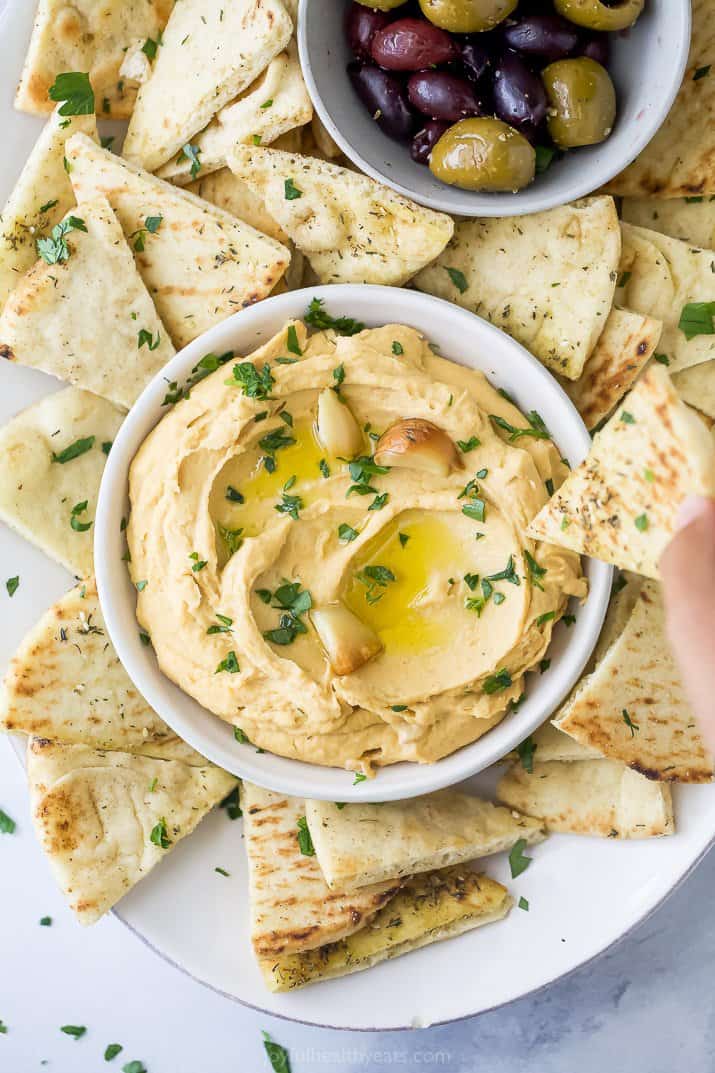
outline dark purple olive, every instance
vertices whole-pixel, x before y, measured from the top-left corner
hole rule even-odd
[[[506,51],[496,65],[493,89],[494,108],[497,116],[508,124],[518,129],[525,125],[538,126],[546,115],[548,100],[542,80],[514,52]]]
[[[383,132],[395,140],[406,142],[410,140],[416,125],[416,120],[409,106],[403,84],[396,76],[373,65],[353,63],[347,67],[349,77],[356,92]]]
[[[543,57],[548,63],[566,57],[575,50],[579,42],[579,35],[575,26],[556,14],[534,14],[506,24],[503,33],[503,39],[509,47],[527,56]]]
[[[403,71],[416,71],[448,62],[458,56],[458,46],[450,34],[423,19],[403,18],[393,22],[376,33],[372,41],[371,52],[373,60],[381,66],[390,70]]]
[[[431,118],[455,122],[468,116],[475,116],[481,113],[481,105],[470,82],[449,73],[437,71],[422,71],[411,76],[408,82],[408,98],[413,107]]]
[[[433,147],[442,135],[450,126],[450,122],[439,120],[430,120],[415,136],[412,141],[411,152],[412,159],[417,163],[428,164]]]
[[[472,39],[467,39],[461,45],[461,63],[467,77],[474,81],[479,81],[484,75],[490,66],[490,54],[483,44]]]
[[[582,55],[592,59],[599,63],[603,66],[607,66],[610,58],[610,45],[609,34],[605,32],[602,33],[594,32],[584,42],[578,52]]]
[[[369,60],[372,41],[376,33],[390,23],[390,15],[386,12],[370,9],[354,1],[346,11],[345,22],[345,33],[350,49],[358,59]]]

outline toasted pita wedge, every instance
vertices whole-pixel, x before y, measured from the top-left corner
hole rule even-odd
[[[234,173],[251,187],[309,262],[322,283],[357,282],[402,285],[441,252],[452,234],[454,223],[448,216],[421,207],[373,180],[333,164],[276,150],[237,146],[228,154],[228,163]]]
[[[60,117],[56,110],[43,129],[0,216],[0,311],[12,290],[37,259],[36,240],[48,234],[74,204],[74,195],[64,164],[66,140],[74,133],[81,132],[96,140],[97,136],[95,116]]]
[[[531,844],[541,841],[545,835],[538,822],[463,793],[447,790],[411,799],[379,804],[346,804],[339,809],[333,802],[305,801],[306,817],[321,870],[330,888],[347,891],[387,879],[394,879],[476,859],[510,848],[519,837]]]
[[[601,335],[578,380],[574,382],[563,380],[562,384],[574,403],[588,429],[593,429],[609,416],[619,401],[631,387],[653,354],[660,338],[662,326],[659,321],[625,310],[614,308],[611,312]]]
[[[147,235],[143,250],[136,253],[137,267],[176,346],[181,347],[225,317],[267,296],[285,271],[290,259],[286,248],[232,216],[192,195],[152,176],[93,144],[89,139],[78,134],[66,144],[73,186],[79,202],[105,195],[116,214],[127,238],[145,229],[147,217],[163,217],[157,233]]]
[[[667,235],[703,249],[715,250],[715,201],[710,197],[657,199],[649,198],[623,198],[621,214],[623,220],[638,227],[652,230]]]
[[[715,494],[715,450],[713,440],[701,419],[680,400],[663,366],[652,364],[600,433],[596,434],[589,456],[569,477],[531,523],[529,535],[653,578],[658,578],[658,560],[673,533],[678,505],[689,494]]]
[[[57,882],[81,924],[92,925],[167,855],[236,784],[236,778],[213,766],[195,767],[172,760],[159,760],[117,751],[104,752],[82,745],[57,744],[40,738],[29,738],[27,768],[34,828]]]
[[[150,78],[140,87],[123,148],[124,157],[153,172],[176,154],[223,108],[249,87],[288,44],[293,32],[293,23],[280,0],[182,0],[175,7],[166,27]]]
[[[218,112],[206,128],[191,140],[199,155],[202,176],[226,166],[227,151],[237,144],[270,145],[290,130],[310,122],[313,112],[312,103],[305,86],[295,45],[291,44],[288,49],[276,56],[256,81],[239,97]],[[191,162],[182,151],[178,156],[164,164],[156,174],[181,186],[192,182]]]
[[[710,66],[715,64],[715,25],[711,0],[692,0],[693,21],[690,54],[682,85],[671,111],[658,132],[632,164],[607,185],[607,189],[611,194],[631,197],[650,196],[668,198],[715,193],[715,90]]]
[[[447,939],[501,919],[506,915],[514,902],[505,887],[494,880],[458,866],[411,877],[388,905],[382,908],[368,925],[343,940],[322,948],[260,961],[260,965],[267,987],[274,992],[285,992],[308,984],[365,970],[385,960],[395,958],[429,944]]]
[[[307,155],[316,156],[327,161],[339,161],[343,156],[342,151],[330,134],[318,116],[314,113],[308,132],[308,145],[304,151]]]
[[[58,262],[51,250],[52,264],[40,259],[12,292],[0,317],[0,356],[33,367],[129,408],[151,379],[176,352],[139,274],[121,228],[106,199],[98,197],[70,210],[63,223],[70,228],[65,236],[66,259]]]
[[[675,833],[669,785],[650,781],[619,762],[610,760],[583,760],[570,763],[553,762],[533,764],[533,774],[529,774],[519,765],[514,765],[499,782],[496,797],[507,805],[542,819],[549,831],[626,839],[644,838]]]
[[[257,956],[271,958],[284,954],[313,949],[343,939],[367,923],[381,907],[393,897],[400,884],[394,881],[367,886],[354,893],[331,891],[326,884],[315,856],[303,855],[299,843],[299,821],[305,821],[305,802],[301,799],[285,797],[244,782],[241,790],[246,848],[248,854],[251,910],[251,940]]]
[[[69,744],[82,744],[98,749],[117,750],[165,759],[180,760],[193,766],[206,766],[208,761],[179,738],[148,705],[137,691],[121,665],[106,631],[94,582],[91,578],[71,590],[46,612],[24,639],[10,662],[0,694],[0,728]]]
[[[254,192],[250,186],[233,174],[229,168],[223,168],[195,181],[184,189],[191,192],[250,225],[279,242],[286,244],[290,241],[286,233],[267,211],[264,201]]]
[[[96,112],[108,118],[129,118],[135,101],[135,90],[120,79],[119,72],[127,50],[137,40],[158,40],[174,5],[174,0],[83,0],[39,0],[29,48],[15,100],[18,109],[36,114],[50,113],[54,106],[47,95],[58,74],[66,72],[88,72],[94,91]]]
[[[623,572],[619,576],[613,587],[605,620],[591,659],[587,665],[589,673],[603,657],[609,648],[623,632],[630,618],[641,590],[645,582],[644,577],[628,572]]]
[[[623,249],[619,272],[618,302],[639,313],[657,318],[663,325],[658,351],[666,357],[671,373],[715,358],[715,335],[703,333],[689,339],[679,325],[686,306],[692,303],[710,302],[714,291],[712,282],[715,269],[715,251],[700,249],[656,232],[622,223]]]
[[[534,751],[530,753],[532,761],[538,758],[538,762],[549,762],[553,761],[566,762],[601,758],[601,754],[597,749],[586,747],[555,727],[551,722],[547,721],[530,736],[530,743]],[[505,758],[515,762],[519,760],[523,765],[517,751],[511,753]]]
[[[522,343],[547,367],[570,380],[578,379],[605,326],[612,306],[621,243],[613,199],[597,196],[527,217],[465,220],[458,222],[452,241],[442,255],[415,279],[417,288],[456,303],[494,323]]]
[[[673,375],[673,383],[682,400],[714,420],[715,418],[715,359],[693,366]]]
[[[50,395],[18,414],[0,430],[0,519],[79,577],[87,577],[93,569],[93,528],[83,528],[93,523],[100,481],[106,458],[102,445],[110,445],[125,414],[106,400],[74,387]],[[88,445],[91,440],[91,448],[64,463],[52,460],[76,444]]]
[[[661,593],[656,583],[649,581],[643,585],[626,627],[598,663],[595,670],[585,678],[559,714],[557,726],[583,744],[597,748],[606,756],[625,763],[648,778],[667,781],[697,782],[712,781],[714,760],[705,747],[683,689],[681,679],[668,646]]]

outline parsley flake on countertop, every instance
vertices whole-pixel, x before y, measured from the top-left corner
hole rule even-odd
[[[52,463],[65,464],[89,451],[93,446],[95,442],[95,436],[88,437],[79,439],[58,453],[52,453]]]
[[[529,911],[529,903],[527,899],[522,896],[519,899],[518,904],[518,908],[525,911]]]
[[[122,1066],[122,1073],[147,1073],[147,1070],[142,1061],[134,1060]]]
[[[303,193],[300,189],[296,187],[292,178],[290,178],[285,180],[284,185],[284,194],[285,200],[295,200],[302,197]]]
[[[39,922],[40,926],[47,927],[52,926],[52,917],[48,916],[40,918]]]
[[[80,1039],[87,1032],[86,1026],[68,1025],[63,1025],[59,1030],[63,1033],[70,1036],[76,1040]]]
[[[12,598],[17,591],[20,584],[20,580],[19,576],[13,576],[15,577],[8,578],[5,583],[6,589],[9,597]]]
[[[309,304],[308,308],[303,318],[306,324],[317,330],[333,329],[338,335],[352,336],[364,330],[365,324],[352,318],[342,317],[334,317],[324,310],[324,300],[314,297]]]
[[[104,1058],[105,1062],[112,1061],[123,1050],[123,1046],[116,1043],[112,1043],[107,1046],[104,1053]]]
[[[511,873],[511,878],[515,879],[527,869],[531,863],[532,858],[525,856],[523,852],[527,845],[526,839],[520,837],[514,845],[509,854],[509,862]]]
[[[16,823],[0,808],[0,833],[11,834],[15,832],[16,828]]]
[[[283,1047],[273,1041],[268,1033],[263,1031],[264,1047],[274,1073],[291,1073],[289,1057],[287,1050]]]
[[[95,99],[88,72],[64,72],[57,75],[55,81],[48,91],[49,99],[56,102],[64,102],[58,111],[61,116],[91,115],[95,114]]]
[[[305,856],[315,856],[315,851],[308,826],[306,816],[298,817],[297,824],[297,838],[301,854]]]
[[[172,842],[168,836],[166,820],[163,816],[153,828],[150,834],[150,839],[151,843],[165,850],[171,846]]]
[[[230,877],[230,873],[222,867],[216,866],[214,869],[214,871],[222,876],[226,877]]]

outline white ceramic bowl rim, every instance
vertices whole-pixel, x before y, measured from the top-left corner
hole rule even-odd
[[[303,75],[315,109],[330,135],[347,157],[366,174],[416,202],[456,216],[514,216],[541,211],[576,200],[602,187],[629,165],[653,138],[670,110],[682,82],[688,59],[691,28],[691,0],[647,0],[646,8],[633,30],[618,35],[617,46],[623,53],[622,59],[615,55],[609,67],[617,88],[619,111],[613,133],[605,142],[568,154],[530,186],[516,193],[473,193],[438,182],[425,167],[411,161],[408,147],[388,139],[374,124],[352,90],[344,69],[348,53],[342,39],[342,13],[347,0],[300,0],[298,24],[298,44]]]
[[[370,801],[406,798],[455,784],[498,761],[555,711],[582,671],[597,639],[609,599],[612,569],[601,562],[584,560],[591,590],[571,630],[559,625],[549,650],[553,666],[542,675],[528,675],[527,696],[519,708],[482,738],[430,766],[404,762],[380,769],[375,779],[353,785],[353,773],[263,753],[235,741],[231,726],[199,705],[160,671],[152,649],[141,643],[136,616],[136,593],[122,558],[126,547],[121,523],[128,510],[127,482],[130,464],[139,447],[166,410],[161,407],[168,381],[183,382],[203,354],[233,349],[246,355],[281,328],[289,318],[302,316],[312,298],[320,298],[334,315],[350,315],[370,326],[397,322],[414,326],[440,345],[442,354],[453,359],[471,352],[474,368],[481,368],[495,385],[509,391],[524,409],[537,409],[555,434],[555,439],[572,464],[579,463],[589,450],[590,438],[571,401],[550,373],[518,343],[490,324],[448,302],[412,291],[365,285],[331,285],[291,292],[260,302],[217,325],[182,350],[146,388],[123,423],[110,452],[101,485],[95,523],[95,567],[100,600],[109,635],[128,674],[144,698],[183,739],[216,764],[258,784],[290,795],[336,800]]]

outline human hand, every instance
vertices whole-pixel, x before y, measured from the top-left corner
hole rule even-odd
[[[692,496],[681,503],[676,522],[677,532],[660,559],[660,570],[663,583],[669,639],[679,665],[685,690],[691,703],[703,735],[711,750],[715,753],[715,500]]]

